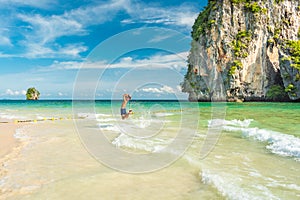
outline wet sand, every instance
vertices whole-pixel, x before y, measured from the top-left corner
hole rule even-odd
[[[7,176],[0,199],[48,199],[87,199],[98,199],[100,195],[102,199],[199,199],[199,196],[220,196],[214,194],[208,186],[201,184],[201,180],[199,177],[199,170],[191,167],[182,159],[163,169],[152,173],[138,174],[130,174],[119,172],[104,166],[93,158],[90,155],[82,145],[78,137],[75,133],[72,121],[64,121],[48,122],[44,123],[24,124],[18,129],[21,133],[26,132],[30,142],[21,140],[20,145],[10,154],[6,160],[7,167],[4,176]],[[19,153],[21,148],[22,154]]]
[[[21,127],[21,125],[20,124],[6,123],[1,123],[0,126],[0,131],[1,129],[0,136],[0,180],[6,173],[6,172],[4,168],[5,164],[5,162],[9,160],[13,157],[14,157],[16,152],[13,151],[20,145],[20,143],[14,136],[16,129]],[[0,187],[0,197],[2,193],[3,192]]]
[[[3,123],[1,124],[0,125],[0,131],[1,129],[0,136],[0,160],[1,160],[13,150],[18,144],[17,138],[16,140],[13,135],[14,135],[15,131],[20,125],[15,124],[11,123]]]
[[[0,124],[0,148],[1,152],[0,172],[3,173],[0,178],[0,200],[24,200],[61,199],[65,200],[82,199],[174,199],[182,200],[189,199],[235,199],[239,200],[250,199],[299,199],[300,195],[299,139],[299,114],[300,104],[242,104],[229,104],[225,119],[211,119],[211,107],[206,104],[201,107],[202,116],[193,142],[184,154],[175,162],[151,173],[131,174],[120,172],[108,167],[106,163],[93,157],[83,144],[77,132],[79,124],[84,125],[83,135],[92,130],[96,131],[95,135],[102,132],[111,143],[117,141],[119,146],[111,146],[132,153],[151,153],[162,144],[168,144],[169,139],[175,138],[178,128],[178,123],[183,115],[188,117],[187,121],[193,121],[198,111],[197,104],[186,104],[184,108],[191,107],[183,113],[166,113],[162,116],[153,117],[154,122],[160,121],[166,129],[165,135],[156,135],[150,138],[137,140],[122,136],[119,126],[121,119],[111,113],[112,105],[106,102],[99,102],[97,114],[93,119],[93,113],[84,111],[85,103],[76,117],[76,128],[73,120],[68,117],[72,115],[70,102],[35,102],[39,104],[22,109],[18,109],[15,104],[4,111],[3,115],[15,119],[34,120],[30,122],[15,124]],[[207,137],[207,127],[215,127],[210,125],[222,126],[222,133],[216,145],[206,158],[201,159],[200,154],[203,143]],[[131,117],[139,124],[146,125],[153,119],[147,114],[137,114]],[[121,157],[113,153],[110,147],[101,149],[107,155],[116,160]],[[161,109],[158,105],[157,109],[154,103],[141,103],[134,106],[136,111],[138,106],[148,106],[149,110]],[[132,133],[144,134],[144,130],[155,132],[156,127],[150,126]],[[194,130],[191,124],[187,123],[183,127],[183,131],[189,131]],[[178,109],[173,103],[167,102],[167,109]],[[112,104],[119,109],[119,102]],[[95,140],[95,145],[102,144]],[[175,153],[170,150],[170,155]],[[39,120],[45,118],[50,120]]]

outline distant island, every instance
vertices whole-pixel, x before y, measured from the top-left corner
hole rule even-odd
[[[31,88],[30,88],[27,90],[26,97],[27,100],[38,100],[40,96],[40,92],[35,88],[33,87]]]

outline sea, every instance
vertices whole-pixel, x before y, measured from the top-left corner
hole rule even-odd
[[[17,100],[1,100],[0,105],[0,123],[10,123],[19,124],[14,136],[21,143],[0,167],[5,172],[0,178],[0,199],[73,199],[201,199],[259,200],[300,199],[300,103],[246,102],[242,103],[173,101],[163,100],[150,101],[142,100],[130,101],[126,109],[132,109],[133,113],[128,119],[122,120],[120,114],[121,101],[107,101],[103,100],[89,101],[54,100],[25,101]]]

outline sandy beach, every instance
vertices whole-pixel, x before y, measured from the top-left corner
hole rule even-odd
[[[92,200],[96,198],[100,193],[103,199],[116,199],[120,198],[129,199],[139,199],[141,196],[146,197],[155,197],[165,199],[181,199],[187,196],[197,199],[198,193],[211,194],[211,192],[203,190],[198,178],[198,171],[194,168],[187,169],[187,165],[183,160],[170,167],[155,173],[148,173],[141,175],[129,174],[115,171],[102,165],[91,157],[89,155],[80,143],[72,126],[73,122],[68,120],[61,121],[29,124],[31,123],[21,123],[17,124],[9,123],[1,125],[1,130],[5,130],[5,139],[3,133],[1,136],[1,143],[7,148],[1,148],[1,166],[6,166],[1,168],[1,178],[5,179],[5,185],[0,193],[0,199],[43,199],[47,197],[62,199],[85,199],[86,195],[90,195]],[[22,131],[26,130],[30,139],[29,143],[25,141],[14,138],[14,132]],[[180,179],[180,182],[174,181],[174,177]],[[81,195],[73,191],[82,191]],[[66,147],[64,151],[60,151],[63,146]]]
[[[0,161],[7,155],[17,146],[19,142],[15,139],[13,135],[14,135],[15,131],[21,125],[10,123],[1,123],[0,126],[1,131],[0,138],[0,147],[1,145],[0,152]]]
[[[0,138],[0,167],[0,178],[4,176],[6,172],[4,168],[5,162],[11,158],[12,156],[16,156],[16,155],[17,152],[13,151],[18,149],[16,148],[20,145],[20,141],[18,141],[14,136],[16,129],[21,127],[21,125],[20,124],[8,123],[0,123],[0,131],[1,129]],[[0,196],[2,192],[1,188],[0,187]]]
[[[81,103],[82,111],[74,116],[75,121],[69,117],[72,113],[70,101],[39,101],[41,102],[12,103],[8,106],[2,106],[2,122],[6,119],[8,123],[0,123],[0,200],[18,200],[61,199],[65,200],[86,199],[179,199],[299,199],[300,195],[299,172],[299,123],[299,104],[276,104],[271,106],[265,103],[229,104],[226,119],[223,120],[223,132],[212,152],[204,159],[200,158],[199,153],[207,133],[207,127],[217,123],[221,119],[214,119],[211,123],[210,104],[199,104],[186,103],[182,104],[183,113],[176,112],[181,107],[175,102],[159,102],[166,110],[162,112],[161,106],[153,107],[158,102],[136,102],[132,105],[135,109],[135,114],[125,122],[110,112],[113,108],[119,109],[119,102],[96,102],[96,115],[85,111],[89,104]],[[181,156],[175,162],[154,171],[137,174],[123,172],[111,167],[102,160],[96,160],[85,147],[82,143],[82,137],[79,137],[75,124],[82,125],[80,136],[89,135],[101,149],[108,157],[120,162],[122,157],[117,154],[113,154],[112,147],[120,151],[125,151],[134,154],[150,154],[167,145],[170,140],[176,133],[181,116],[187,116],[191,122],[198,110],[197,106],[201,106],[201,120],[194,140],[185,153]],[[160,134],[147,138],[138,138],[121,132],[119,124],[128,125],[130,132],[139,136],[156,130],[156,126],[149,126],[158,122],[163,124]],[[104,148],[97,138],[99,134],[105,135],[112,145]],[[188,124],[183,124],[184,134],[191,130]],[[15,124],[13,120],[29,120],[29,122]],[[152,115],[144,114],[143,109],[152,110]],[[273,123],[279,121],[286,116],[286,123]],[[174,155],[174,151],[166,151],[168,156]],[[140,126],[131,126],[131,122]],[[245,113],[242,117],[239,113]]]

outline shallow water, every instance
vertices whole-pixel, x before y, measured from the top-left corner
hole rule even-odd
[[[194,103],[170,101],[133,101],[129,106],[135,111],[129,120],[121,120],[119,114],[120,102],[101,101],[93,102],[77,102],[72,109],[72,101],[40,101],[36,102],[14,101],[0,101],[0,121],[40,119],[36,122],[30,122],[16,132],[15,137],[24,142],[20,154],[6,163],[4,167],[8,174],[0,179],[1,199],[88,199],[167,199],[300,199],[300,193],[300,118],[300,104],[296,103],[212,103]],[[211,144],[206,150],[208,155],[204,157],[202,153],[204,144]]]

